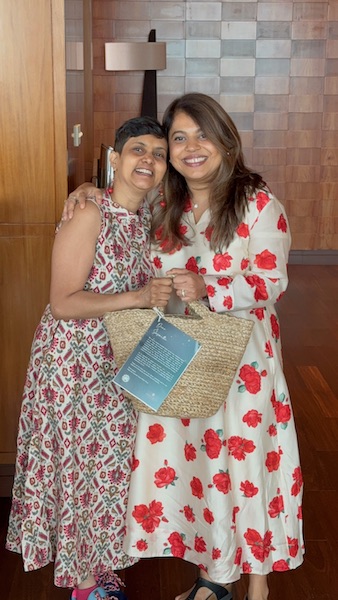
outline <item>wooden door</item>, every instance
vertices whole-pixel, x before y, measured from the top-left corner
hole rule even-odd
[[[19,2],[0,0],[0,37],[1,41],[0,64],[0,313],[0,339],[1,349],[0,372],[0,464],[13,464],[15,456],[17,424],[25,375],[33,333],[49,296],[50,255],[56,223],[61,213],[63,202],[67,195],[67,161],[66,140],[64,0],[26,0]]]

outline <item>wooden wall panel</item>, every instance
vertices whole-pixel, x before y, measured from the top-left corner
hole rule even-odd
[[[64,0],[28,0],[18,3],[8,0],[0,0],[0,32],[1,42],[0,65],[0,156],[0,285],[0,344],[1,348],[0,377],[0,464],[11,462],[14,457],[18,414],[21,403],[22,391],[33,333],[49,295],[50,252],[55,228],[67,191],[67,158],[66,135],[64,26]]]
[[[1,281],[3,291],[0,295],[0,337],[2,345],[2,358],[0,362],[0,382],[1,388],[0,421],[1,432],[0,441],[0,462],[14,462],[16,443],[17,425],[23,389],[33,335],[49,295],[50,266],[50,254],[54,236],[54,225],[22,225],[13,226],[9,225],[2,225],[0,229]]]

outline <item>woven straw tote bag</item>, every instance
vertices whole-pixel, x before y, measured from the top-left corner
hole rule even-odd
[[[254,323],[250,320],[210,311],[205,305],[199,302],[192,302],[189,306],[189,315],[164,314],[163,318],[196,340],[201,344],[201,348],[162,404],[156,412],[132,395],[124,392],[139,412],[179,418],[205,418],[214,414],[225,401],[250,337]],[[152,309],[129,309],[107,313],[104,317],[104,323],[108,332],[117,366],[121,368],[153,321],[159,318],[157,312]]]

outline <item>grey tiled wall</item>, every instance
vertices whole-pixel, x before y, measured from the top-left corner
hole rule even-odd
[[[200,91],[212,95],[230,113],[241,133],[246,159],[250,165],[262,172],[276,194],[286,206],[293,232],[293,248],[298,249],[338,249],[338,0],[315,1],[253,0],[238,2],[198,0],[188,1],[158,1],[93,0],[94,64],[96,132],[97,147],[105,135],[111,140],[115,128],[124,120],[138,113],[143,81],[142,73],[108,73],[104,71],[102,48],[105,41],[146,41],[150,29],[156,29],[157,41],[167,42],[167,70],[158,72],[157,78],[159,118],[173,97],[188,91]],[[109,85],[110,100],[108,105],[104,88]]]

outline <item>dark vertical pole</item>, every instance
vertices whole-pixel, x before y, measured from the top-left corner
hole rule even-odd
[[[156,70],[146,70],[144,74],[144,80],[142,100],[141,111],[141,116],[150,116],[157,119],[157,93],[156,74]],[[152,29],[149,34],[148,38],[148,42],[156,42],[156,30]]]

